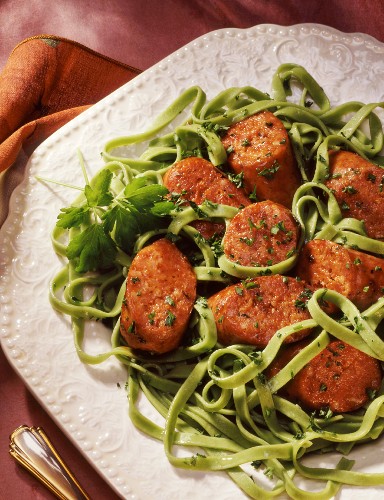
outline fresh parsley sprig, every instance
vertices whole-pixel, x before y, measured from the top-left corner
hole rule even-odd
[[[84,192],[84,200],[80,206],[72,206],[61,209],[56,225],[64,229],[79,228],[80,232],[70,240],[66,250],[67,258],[75,263],[75,270],[80,273],[97,270],[102,271],[112,267],[119,248],[128,253],[132,250],[137,235],[149,230],[158,228],[162,225],[161,221],[175,206],[173,202],[166,199],[168,191],[164,186],[152,183],[145,177],[135,178],[125,187],[124,192],[116,196],[111,192],[111,182],[114,175],[109,169],[102,169],[91,182],[85,185]]]

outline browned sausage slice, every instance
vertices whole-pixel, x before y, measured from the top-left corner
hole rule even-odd
[[[364,221],[366,230],[368,236],[375,239],[384,239],[384,169],[366,160],[355,153],[340,150],[340,151],[331,151],[329,155],[330,161],[330,178],[324,182],[326,186],[332,190],[345,217],[351,217]]]
[[[269,201],[265,201],[253,204],[241,210],[231,221],[226,231],[223,241],[224,252],[229,260],[245,266],[269,266],[285,260],[296,252],[299,234],[299,227],[290,210],[280,204]]]
[[[165,173],[163,181],[168,190],[175,193],[183,193],[183,198],[187,200],[191,200],[198,204],[208,200],[217,203],[238,207],[249,205],[250,201],[244,191],[232,182],[217,168],[207,160],[199,157],[188,157],[176,163]]]
[[[313,240],[302,246],[295,274],[304,280],[312,289],[327,288],[339,292],[353,302],[360,310],[364,310],[384,295],[384,259],[359,251],[348,248],[334,242],[326,240]]]
[[[248,206],[251,202],[243,189],[238,187],[232,182],[217,168],[211,163],[203,158],[195,157],[190,157],[182,160],[173,165],[165,174],[163,180],[164,184],[171,193],[181,194],[181,197],[187,201],[192,201],[197,204],[201,204],[206,200],[216,203],[237,207]],[[206,221],[196,221],[192,225],[198,229],[207,240],[215,233],[223,233],[225,228],[224,224],[219,224]]]
[[[157,353],[169,352],[177,347],[187,326],[196,296],[196,277],[191,266],[185,257],[174,244],[164,238],[142,249],[133,260],[128,273],[125,298],[122,308],[120,330],[122,335],[130,347]]]
[[[272,200],[290,208],[292,203],[293,196],[300,183],[300,177],[292,151],[288,135],[281,120],[269,111],[263,111],[234,124],[230,127],[222,138],[222,142],[228,153],[228,163],[237,175],[244,171],[244,178],[245,188],[248,193],[252,193],[256,187],[256,195],[258,200]]]
[[[317,410],[328,407],[333,412],[338,413],[355,411],[368,402],[381,386],[382,374],[380,362],[346,343],[338,340],[333,340],[321,353],[316,356],[303,368],[297,374],[281,391],[287,398],[311,410]],[[303,341],[296,344],[288,346],[284,352],[278,356],[268,370],[269,378],[279,372],[301,349],[307,345],[307,341]]]
[[[305,306],[308,299],[308,291],[304,283],[281,275],[260,277],[227,287],[209,298],[208,303],[212,310],[217,328],[219,342],[225,345],[229,345],[237,343],[251,344],[261,348],[265,347],[276,331],[285,326],[311,318]],[[293,334],[286,339],[287,343],[296,341],[308,335],[308,329]]]

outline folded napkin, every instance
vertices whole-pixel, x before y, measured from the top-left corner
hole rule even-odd
[[[29,156],[38,145],[51,134],[67,122],[141,72],[137,69],[123,64],[101,55],[76,42],[51,35],[40,35],[26,40],[17,45],[12,52],[4,69],[0,74],[0,227],[4,221],[7,214],[9,197],[13,189],[20,181],[23,175],[23,168]]]

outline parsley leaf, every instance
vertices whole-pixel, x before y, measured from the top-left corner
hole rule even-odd
[[[162,196],[168,193],[167,187],[157,184],[153,184],[145,186],[139,186],[136,190],[132,191],[132,184],[136,184],[134,181],[126,186],[124,193],[127,200],[131,204],[140,212],[146,212],[150,211],[154,204],[158,202],[162,201]],[[139,180],[141,179],[134,179]]]
[[[117,251],[116,246],[111,237],[104,232],[103,227],[97,224],[93,224],[73,238],[70,242],[67,248],[66,254],[69,260],[78,260],[75,270],[80,273],[98,269],[107,269],[113,264]]]
[[[58,222],[55,224],[59,227],[67,229],[73,227],[78,227],[84,223],[88,220],[89,211],[89,207],[85,206],[80,207],[69,207],[60,209],[61,213],[58,216]]]
[[[146,178],[142,177],[137,177],[132,179],[130,183],[125,186],[124,193],[126,197],[128,197],[134,194],[136,190],[137,190],[145,186],[146,186],[147,182]]]
[[[92,183],[93,185],[92,187],[88,184],[85,186],[84,193],[87,199],[89,207],[108,206],[112,202],[113,198],[112,194],[109,191],[109,189],[113,174],[110,170],[106,169],[96,175]]]
[[[105,213],[103,216],[103,227],[106,233],[111,233],[114,229],[114,239],[118,246],[124,249],[131,249],[133,239],[139,231],[139,225],[136,217],[132,212],[120,205],[116,205]]]
[[[173,202],[169,201],[159,201],[159,202],[154,204],[154,205],[150,210],[151,214],[158,216],[164,216],[169,215],[171,210],[175,209],[175,205]]]

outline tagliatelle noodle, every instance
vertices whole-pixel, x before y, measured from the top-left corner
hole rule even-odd
[[[176,162],[189,155],[202,156],[220,168],[226,162],[227,154],[220,140],[220,133],[232,124],[260,111],[269,110],[282,120],[289,134],[302,182],[294,196],[292,211],[301,226],[301,236],[296,253],[282,262],[266,267],[243,266],[231,261],[190,224],[197,220],[220,221],[227,225],[240,209],[207,201],[198,206],[175,205],[162,220],[167,223],[137,234],[130,249],[118,246],[112,269],[83,273],[76,271],[76,262],[67,262],[50,283],[50,300],[55,309],[71,317],[76,350],[82,362],[96,365],[115,355],[128,368],[127,389],[130,419],[139,430],[163,443],[165,456],[176,467],[194,470],[223,470],[249,497],[272,499],[284,493],[295,499],[327,500],[335,496],[343,484],[364,486],[384,484],[384,473],[366,473],[353,470],[354,462],[342,456],[335,467],[308,468],[304,463],[305,457],[318,451],[347,453],[357,444],[378,438],[384,430],[384,390],[380,390],[364,408],[351,414],[312,413],[284,398],[279,391],[335,337],[384,362],[384,343],[381,338],[384,313],[384,297],[364,311],[359,311],[346,297],[327,289],[317,290],[307,303],[310,319],[281,328],[262,351],[248,345],[223,346],[218,343],[215,321],[205,297],[198,296],[184,341],[176,350],[162,356],[134,351],[121,341],[119,317],[125,291],[125,278],[134,255],[157,237],[167,237],[181,241],[196,254],[193,264],[199,285],[225,284],[262,275],[290,273],[304,240],[317,238],[330,240],[384,256],[384,242],[367,237],[362,221],[343,217],[336,199],[324,183],[328,174],[328,149],[346,148],[380,165],[384,163],[379,154],[383,146],[382,124],[375,110],[383,107],[383,103],[346,103],[333,107],[322,88],[303,67],[293,64],[283,64],[272,77],[271,95],[251,86],[227,88],[207,102],[205,91],[196,86],[186,90],[163,112],[145,132],[109,140],[102,153],[106,165],[97,173],[112,172],[110,187],[113,207],[125,202],[127,186],[141,178],[150,185],[162,184],[163,174]],[[268,381],[263,372],[273,363],[286,337],[311,327],[310,342],[278,373]],[[83,348],[85,321],[104,320],[111,328],[111,349],[101,354],[89,354]],[[100,207],[78,228],[55,227],[52,236],[54,250],[65,259],[68,245],[89,223],[102,222],[107,208]],[[156,410],[163,424],[151,421],[135,405],[141,392]],[[320,305],[324,297],[341,309],[345,317],[338,320],[326,314]],[[322,490],[314,492],[296,482],[299,476],[324,483]],[[138,157],[124,156],[128,146],[144,143],[144,152]],[[83,191],[71,206],[82,208],[87,201]],[[174,453],[174,447],[190,448],[190,454],[181,457]],[[97,176],[88,182],[91,187],[101,180]],[[293,102],[298,88],[301,96]]]

